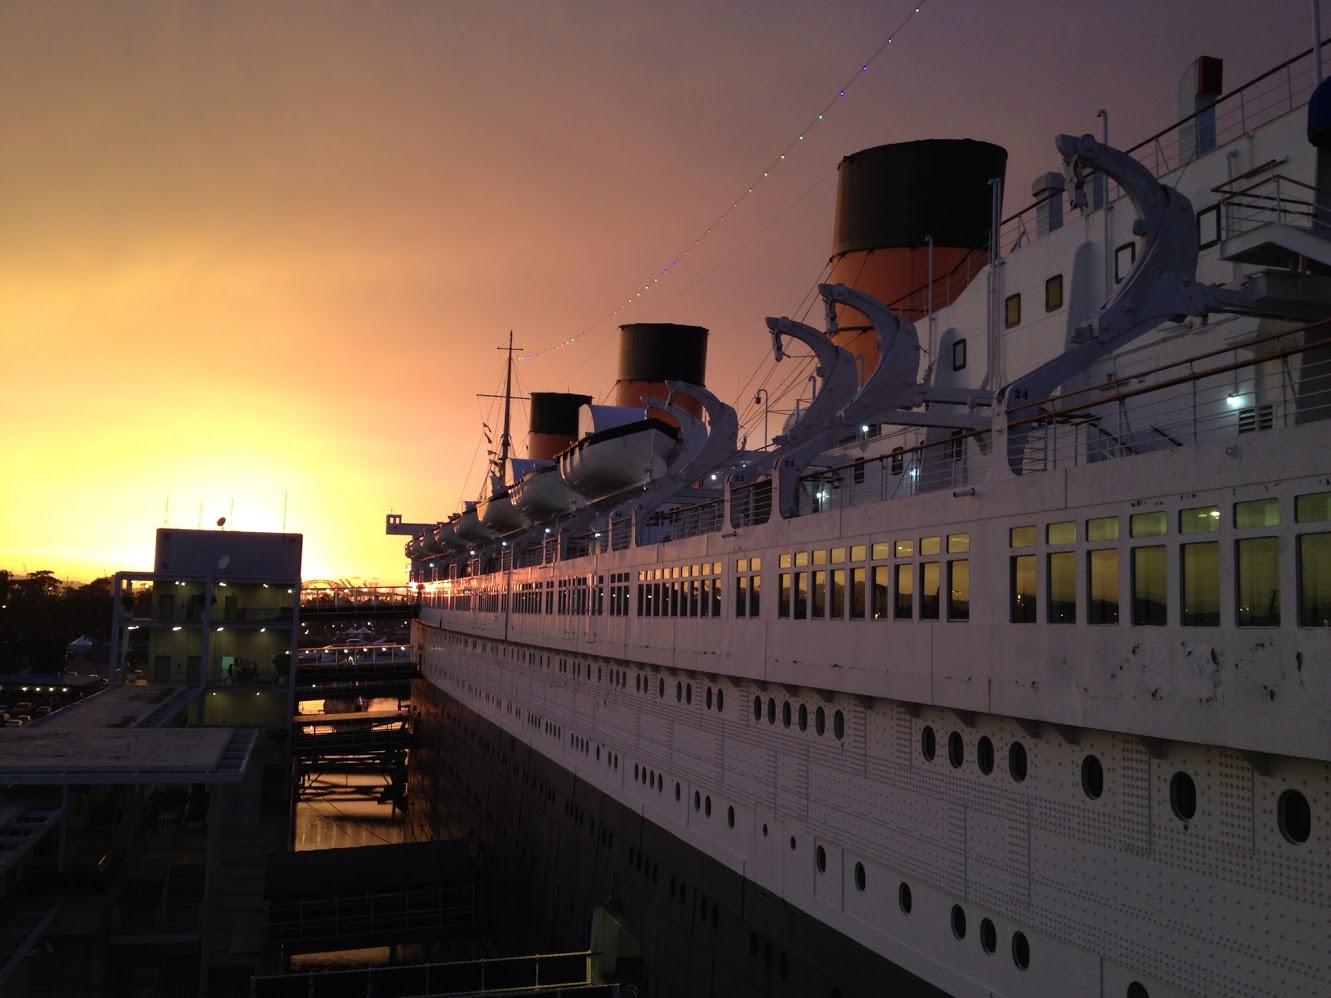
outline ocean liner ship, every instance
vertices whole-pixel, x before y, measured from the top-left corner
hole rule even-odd
[[[587,886],[578,896],[550,888],[549,936],[586,931],[600,911],[623,926],[643,994],[811,994],[1100,995],[1117,998],[1331,993],[1331,384],[1331,101],[1310,51],[1227,94],[1217,59],[1200,58],[1184,77],[1182,121],[1124,152],[1090,136],[1056,138],[1063,169],[1037,178],[1030,208],[1002,220],[1003,149],[971,140],[933,140],[867,149],[842,161],[824,330],[786,317],[766,320],[777,358],[793,347],[816,355],[815,397],[762,449],[738,447],[736,411],[703,387],[706,329],[665,325],[623,326],[618,410],[598,413],[585,395],[536,398],[529,459],[502,489],[503,516],[478,509],[410,539],[411,576],[426,595],[412,636],[427,684],[421,722],[440,739],[412,764],[467,786],[459,799],[414,793],[416,834],[462,833],[515,891],[559,867]]]

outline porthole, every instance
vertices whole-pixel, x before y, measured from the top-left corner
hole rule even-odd
[[[1095,755],[1088,755],[1082,760],[1081,773],[1081,779],[1083,791],[1089,799],[1096,800],[1102,795],[1104,787],[1104,777],[1102,764]]]
[[[658,692],[659,697],[663,698],[665,691],[665,682],[664,678],[659,679]]]
[[[711,710],[713,705],[713,691],[711,687],[708,687],[706,691],[706,709]]]
[[[701,808],[701,795],[699,791],[695,791],[694,799],[694,803],[695,811],[699,811]]]
[[[833,725],[834,735],[837,740],[844,740],[845,730],[845,722],[843,713],[838,709],[834,714]]]
[[[792,709],[789,701],[783,703],[782,714],[783,726],[786,728],[790,728],[792,721]]]
[[[865,868],[862,863],[857,862],[854,871],[854,875],[855,885],[858,891],[863,892],[866,888],[866,873]]]
[[[925,726],[921,733],[921,751],[923,756],[926,760],[931,761],[935,758],[936,750],[936,738],[934,730],[931,726]]]
[[[1030,962],[1030,947],[1026,936],[1018,930],[1012,937],[1012,955],[1014,963],[1019,969],[1024,970],[1028,969]]]
[[[635,763],[634,768],[634,779],[635,781],[639,779],[639,765]]]
[[[681,799],[681,786],[679,782],[675,782],[675,799],[678,803]]]
[[[1309,802],[1301,792],[1290,789],[1283,792],[1278,800],[1277,807],[1278,824],[1281,832],[1286,840],[1294,844],[1302,844],[1309,838],[1311,830],[1311,815]]]
[[[997,940],[997,936],[996,929],[993,922],[989,918],[985,918],[981,920],[980,931],[980,940],[982,948],[986,954],[992,954],[996,952]]]
[[[724,694],[722,689],[718,689],[716,695],[716,708],[718,712],[723,711],[724,705]]]
[[[677,698],[677,702],[682,701],[683,697],[683,686],[682,682],[677,682],[677,688],[676,692]]]
[[[808,710],[806,705],[801,704],[798,713],[798,720],[799,728],[802,732],[807,731],[808,723]]]
[[[819,845],[816,850],[816,865],[819,873],[826,873],[826,853],[824,847]]]
[[[905,882],[901,882],[898,891],[898,896],[899,906],[903,914],[910,915],[912,907],[912,896],[910,886]]]
[[[959,940],[964,940],[966,933],[966,916],[964,911],[960,905],[953,905],[951,912],[951,928],[955,938]]]
[[[658,792],[663,792],[663,778],[662,774],[657,774],[656,780]]]
[[[791,836],[789,841],[790,849],[793,851],[795,851],[797,847],[797,841],[795,837]]]
[[[712,807],[710,797],[710,795],[707,795],[704,800],[704,813],[706,817],[710,818]]]
[[[1019,742],[1014,742],[1009,749],[1009,769],[1012,779],[1016,782],[1021,783],[1026,779],[1028,766],[1027,759],[1027,754],[1023,744]]]
[[[762,833],[763,837],[768,837],[768,825],[765,823],[763,823],[762,828]]]
[[[948,752],[949,760],[953,768],[960,768],[964,761],[964,745],[961,733],[954,731],[949,735],[948,746]]]
[[[825,709],[821,706],[816,709],[815,716],[815,730],[817,735],[821,736],[825,733],[826,723]]]
[[[769,698],[767,708],[768,723],[774,725],[776,718],[776,706],[774,698]]]
[[[754,696],[754,705],[753,709],[755,721],[761,721],[762,715],[762,702],[760,696]]]
[[[1133,981],[1129,985],[1126,991],[1126,998],[1150,998],[1148,989],[1139,982]]]
[[[992,741],[988,736],[980,737],[977,747],[977,766],[984,775],[992,774],[994,766],[994,749]]]
[[[735,814],[733,806],[728,806],[727,817],[728,827],[732,829],[735,827]]]
[[[1196,814],[1197,800],[1196,786],[1190,775],[1180,770],[1171,777],[1170,786],[1170,801],[1171,807],[1176,817],[1183,821],[1191,821]]]
[[[641,684],[642,680],[640,676],[635,675],[635,691],[640,693],[641,689]]]

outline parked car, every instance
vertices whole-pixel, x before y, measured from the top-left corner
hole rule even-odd
[[[49,706],[43,705],[36,708],[33,714],[34,718],[37,718],[45,716],[51,713],[53,709]]]
[[[5,722],[5,727],[20,727],[24,726],[25,722],[22,718],[12,717]]]

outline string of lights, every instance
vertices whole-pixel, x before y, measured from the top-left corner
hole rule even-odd
[[[849,76],[822,108],[778,153],[744,190],[681,252],[677,253],[652,276],[609,311],[571,336],[546,348],[521,355],[516,360],[529,361],[566,348],[609,322],[624,310],[636,303],[667,279],[681,266],[691,253],[713,234],[754,192],[804,141],[806,137],[847,94],[921,11],[928,0],[918,0],[869,57],[863,60],[858,69]]]

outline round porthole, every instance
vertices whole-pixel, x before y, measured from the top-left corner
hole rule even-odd
[[[679,782],[676,782],[675,787],[675,798],[677,802],[681,800],[681,786]]]
[[[776,706],[774,698],[769,698],[767,708],[768,724],[775,724],[776,716]]]
[[[854,870],[854,878],[856,887],[858,891],[863,892],[866,888],[866,873],[865,868],[862,863],[856,862]]]
[[[1027,754],[1023,744],[1015,741],[1009,749],[1009,769],[1012,779],[1019,783],[1026,779],[1028,768]]]
[[[685,701],[687,704],[691,704],[691,684],[688,684],[685,689]]]
[[[978,767],[985,776],[992,773],[994,766],[994,749],[992,741],[989,737],[985,736],[978,741],[976,754]]]
[[[816,850],[816,865],[819,873],[826,873],[826,855],[824,847],[819,845]]]
[[[844,739],[845,731],[845,720],[842,712],[839,710],[834,713],[833,724],[834,737],[838,740]]]
[[[1012,936],[1012,955],[1014,963],[1020,970],[1026,970],[1030,963],[1030,947],[1026,936],[1019,931]]]
[[[665,681],[663,677],[659,681],[658,692],[659,696],[663,698],[665,690]]]
[[[948,752],[949,760],[953,768],[960,768],[964,761],[964,743],[961,734],[954,730],[949,736],[948,743]]]
[[[1082,760],[1081,773],[1081,779],[1083,791],[1089,799],[1096,800],[1102,795],[1104,787],[1104,777],[1102,764],[1095,755],[1088,755]]]
[[[760,696],[755,696],[753,709],[755,721],[761,721],[762,715],[762,702]]]
[[[695,811],[699,811],[701,808],[701,795],[699,791],[695,791],[694,800]]]
[[[1133,980],[1129,985],[1126,991],[1126,998],[1150,998],[1148,989],[1139,982]]]
[[[1311,814],[1309,802],[1301,792],[1290,788],[1282,793],[1277,802],[1277,812],[1279,828],[1286,840],[1294,844],[1304,844],[1310,836],[1311,828]]]
[[[903,914],[910,915],[912,907],[912,895],[910,887],[907,883],[901,881],[898,891],[898,896],[899,906]]]
[[[708,687],[706,691],[706,709],[711,710],[713,705],[713,691],[711,687]]]
[[[704,810],[705,816],[710,818],[712,808],[710,798],[710,794],[704,798]]]
[[[716,695],[716,708],[719,713],[724,710],[724,694],[722,690],[718,689]]]
[[[799,729],[802,731],[807,731],[808,723],[808,710],[806,705],[801,704],[798,713],[798,719]]]
[[[817,735],[821,736],[825,733],[826,727],[826,717],[824,708],[820,706],[816,709],[815,716],[815,730]]]
[[[729,806],[727,814],[728,827],[733,829],[735,825],[735,814],[733,806]]]
[[[683,686],[682,682],[677,682],[677,688],[676,692],[677,696],[677,702],[682,701],[683,697]]]
[[[966,933],[966,916],[964,911],[960,905],[953,905],[951,912],[951,928],[954,935],[958,940],[964,940]]]
[[[783,703],[782,713],[783,727],[790,728],[792,721],[792,709],[790,703],[787,701]]]
[[[1195,817],[1197,805],[1197,795],[1195,783],[1189,774],[1180,770],[1171,777],[1170,786],[1170,801],[1171,807],[1176,817],[1184,821],[1190,821]]]
[[[925,760],[931,761],[935,758],[936,752],[936,736],[932,726],[925,726],[921,733],[921,751]]]
[[[981,920],[980,931],[980,940],[982,948],[987,954],[992,954],[996,951],[997,941],[997,936],[996,929],[993,922],[989,918],[985,918]]]

